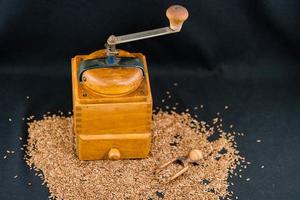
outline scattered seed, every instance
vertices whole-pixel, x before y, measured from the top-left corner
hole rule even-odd
[[[7,155],[6,155],[2,158],[5,159],[7,158]]]
[[[26,95],[26,99],[29,99],[31,97],[27,96]]]
[[[212,122],[213,120],[213,124],[216,124],[218,122],[218,118],[213,118]]]
[[[226,106],[223,108],[227,109],[230,107]]]
[[[10,117],[9,119],[8,119],[10,123],[12,120]]]
[[[263,170],[264,166],[264,165],[262,165],[261,167]]]
[[[250,181],[250,178],[247,178],[246,181]]]
[[[152,131],[153,137],[151,152],[147,159],[135,160],[124,160],[115,162],[109,161],[79,161],[74,152],[74,147],[73,118],[53,115],[45,118],[41,120],[37,120],[29,123],[28,136],[28,143],[26,146],[26,155],[25,160],[27,164],[37,171],[35,175],[40,177],[45,185],[49,188],[50,196],[59,199],[145,199],[145,197],[152,197],[170,199],[175,199],[180,196],[193,200],[205,198],[206,199],[222,199],[233,193],[228,189],[230,184],[227,179],[229,174],[233,173],[240,164],[245,162],[245,158],[238,154],[235,145],[234,137],[229,137],[229,133],[223,131],[219,138],[212,142],[208,141],[208,137],[214,133],[214,128],[207,123],[202,121],[199,122],[188,113],[178,114],[174,112],[170,113],[160,111],[153,115],[153,127]],[[189,172],[189,175],[185,174],[166,187],[161,184],[165,177],[173,174],[180,165],[173,165],[155,178],[152,175],[158,164],[168,160],[173,155],[185,155],[192,148],[202,148],[207,146],[205,158],[199,165],[195,164]],[[212,161],[223,147],[227,150],[226,155],[221,159]],[[214,184],[208,184],[211,190],[207,191],[207,185],[199,184],[199,181],[205,179]],[[95,185],[99,186],[99,189],[95,189]]]
[[[259,139],[255,141],[258,143],[261,143],[261,140]]]
[[[16,179],[18,176],[19,175],[15,175],[14,178]]]

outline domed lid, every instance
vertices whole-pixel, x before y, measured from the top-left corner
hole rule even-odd
[[[92,68],[83,72],[81,78],[83,86],[87,89],[101,95],[106,96],[119,96],[128,94],[136,90],[140,85],[144,77],[142,69],[132,66],[128,65],[120,67],[116,66],[96,68]],[[117,56],[121,57],[134,58],[130,53],[120,50],[119,55]],[[106,57],[105,51],[104,53],[102,58]],[[89,57],[93,57],[92,53]],[[99,55],[99,52],[96,54]]]

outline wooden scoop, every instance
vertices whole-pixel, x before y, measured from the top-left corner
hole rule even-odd
[[[201,150],[196,149],[192,149],[186,157],[187,160],[186,161],[184,164],[184,168],[183,168],[179,171],[174,174],[166,183],[167,183],[175,179],[186,172],[189,168],[189,164],[195,162],[197,162],[203,159],[203,155]],[[175,158],[163,164],[157,168],[155,173],[157,174],[158,173],[167,167],[171,164],[175,162],[179,158]]]

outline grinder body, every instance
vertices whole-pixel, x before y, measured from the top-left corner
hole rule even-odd
[[[147,65],[145,56],[140,53],[130,53],[125,51],[119,50],[118,54],[114,59],[126,59],[127,66],[118,66],[118,63],[112,64],[108,67],[91,67],[85,71],[80,68],[83,62],[94,63],[95,60],[107,59],[106,50],[100,50],[87,55],[79,55],[72,58],[72,83],[73,99],[74,127],[76,151],[80,160],[117,159],[146,158],[150,150],[151,138],[152,106],[152,99]],[[129,64],[134,60],[138,60],[143,67],[143,70]]]

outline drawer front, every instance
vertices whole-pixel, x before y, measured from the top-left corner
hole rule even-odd
[[[107,134],[95,135],[77,134],[76,139],[76,149],[80,160],[88,160],[111,159],[124,159],[143,158],[147,157],[150,150],[151,140],[151,133],[136,133],[134,134]]]

